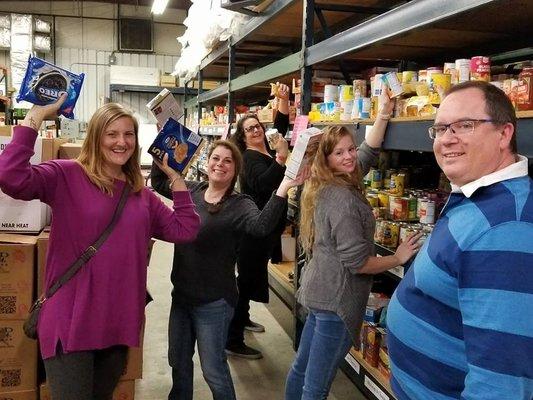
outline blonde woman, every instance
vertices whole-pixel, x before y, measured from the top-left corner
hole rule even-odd
[[[373,238],[375,223],[371,208],[366,200],[361,178],[378,159],[379,151],[394,104],[384,91],[380,99],[382,108],[371,132],[357,150],[351,132],[343,126],[326,127],[312,165],[312,176],[305,184],[301,201],[300,241],[303,248],[310,258],[302,273],[301,286],[297,293],[298,302],[308,308],[309,312],[303,330],[297,354],[287,378],[285,399],[290,400],[326,399],[340,362],[346,355],[352,343],[356,343],[372,283],[372,275],[405,263],[418,249],[417,237],[410,238],[401,245],[393,256],[375,258]]]
[[[55,160],[36,165],[29,164],[37,136],[37,131],[46,116],[56,116],[65,96],[56,103],[46,106],[34,106],[28,113],[21,126],[15,127],[12,141],[0,156],[0,189],[12,197],[24,200],[39,199],[51,206],[53,215],[46,265],[45,286],[46,292],[102,233],[110,221],[125,185],[131,188],[122,213],[110,235],[97,252],[73,277],[43,304],[38,323],[39,343],[53,399],[66,400],[100,400],[111,399],[113,391],[125,367],[127,348],[139,346],[140,329],[143,322],[146,290],[146,261],[149,242],[152,237],[175,243],[191,241],[197,236],[200,221],[183,180],[177,176],[172,182],[173,210],[164,205],[160,199],[143,185],[139,162],[138,124],[131,113],[118,104],[106,104],[95,112],[88,125],[87,135],[78,160]]]

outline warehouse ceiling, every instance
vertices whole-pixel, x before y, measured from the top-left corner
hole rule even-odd
[[[90,0],[92,1],[104,3],[135,5],[140,6],[146,6],[151,7],[153,0]],[[188,10],[191,4],[192,4],[190,0],[170,0],[167,7],[170,8],[177,9]],[[78,3],[83,2],[83,0],[54,0],[57,1],[73,2]],[[35,0],[38,1],[45,1],[49,2],[49,0]]]

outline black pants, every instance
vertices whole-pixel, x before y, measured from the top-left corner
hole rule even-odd
[[[227,347],[242,345],[244,344],[244,330],[247,323],[249,322],[250,318],[249,312],[250,308],[250,299],[243,296],[239,296],[237,304],[235,308],[233,317],[229,326],[227,343]]]
[[[44,360],[47,379],[52,398],[60,400],[111,400],[113,392],[126,366],[128,346],[114,346],[109,348],[100,350],[74,352],[66,354],[60,349],[55,357]]]

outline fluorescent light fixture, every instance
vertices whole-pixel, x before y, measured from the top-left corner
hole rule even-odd
[[[158,15],[162,14],[166,8],[169,0],[154,0],[153,3],[151,10],[152,13]]]

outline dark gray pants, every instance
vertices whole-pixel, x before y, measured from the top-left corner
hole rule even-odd
[[[73,352],[66,354],[60,349],[55,357],[44,360],[47,380],[53,400],[111,400],[113,392],[125,368],[127,359],[128,346],[115,346],[100,350]]]

